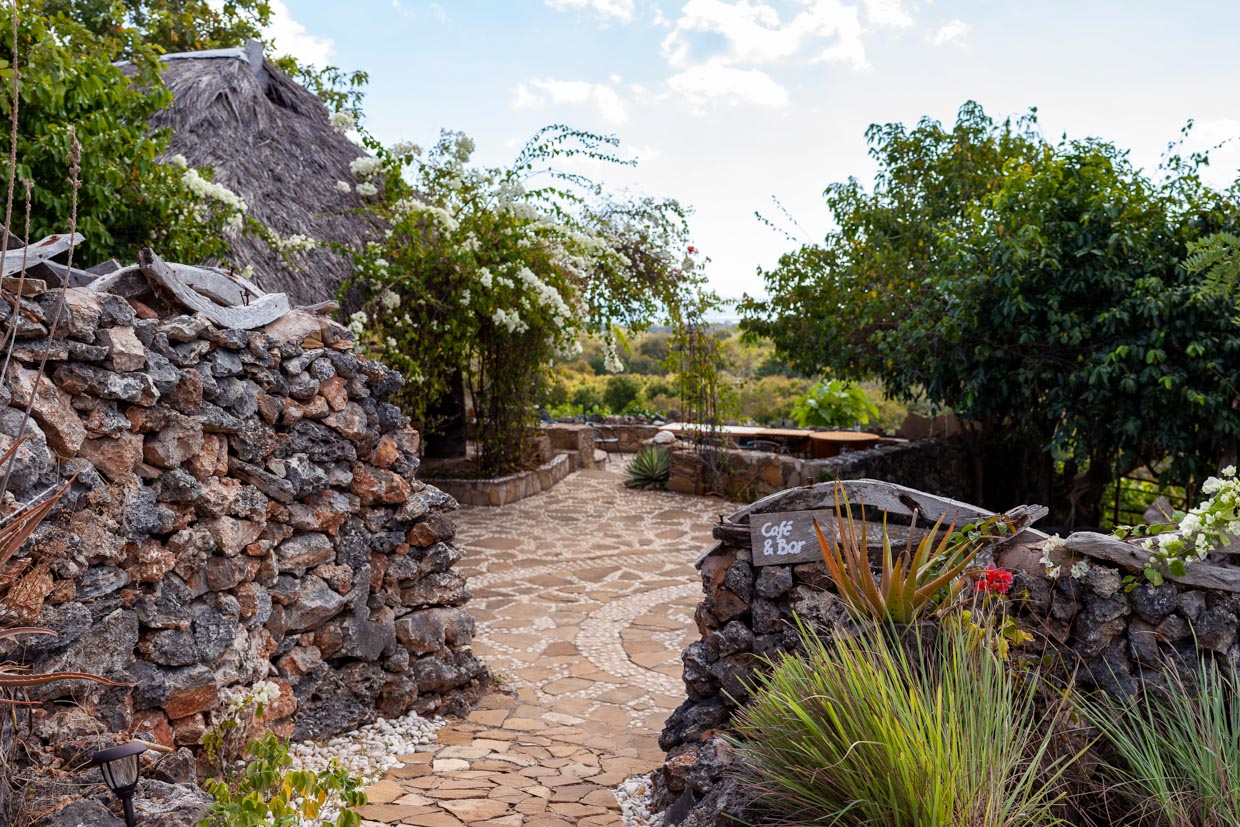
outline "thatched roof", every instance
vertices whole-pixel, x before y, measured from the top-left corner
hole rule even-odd
[[[251,215],[283,238],[299,234],[318,240],[358,244],[374,232],[366,220],[348,212],[362,205],[359,195],[337,191],[337,181],[356,182],[348,166],[364,152],[330,125],[328,110],[317,98],[263,59],[261,44],[252,43],[245,48],[165,55],[162,75],[175,100],[171,106],[153,117],[152,126],[172,128],[171,154],[182,154],[193,167],[212,166],[216,180],[244,197]],[[253,266],[255,283],[269,292],[287,292],[293,305],[317,303],[331,298],[349,270],[348,259],[322,248],[291,256],[297,267],[291,267],[262,240],[248,236],[235,240],[233,261],[238,267]]]

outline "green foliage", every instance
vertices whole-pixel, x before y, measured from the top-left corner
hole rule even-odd
[[[673,314],[673,336],[665,367],[675,374],[681,421],[705,425],[705,429],[694,431],[699,438],[713,436],[713,431],[731,419],[735,411],[736,398],[733,387],[726,382],[724,374],[724,343],[729,336],[714,328],[705,320],[707,314],[724,306],[724,302],[711,291],[700,289]]]
[[[1101,693],[1096,696],[1077,696],[1074,704],[1084,718],[1100,730],[1114,753],[1103,763],[1098,780],[1100,789],[1130,805],[1134,823],[1154,823],[1171,827],[1210,827],[1240,824],[1240,705],[1240,684],[1234,671],[1223,673],[1213,660],[1188,680],[1170,663],[1165,671],[1169,685],[1162,692],[1149,687],[1139,698],[1120,699]]]
[[[28,14],[37,9],[49,16],[61,15],[76,21],[97,37],[105,38],[123,29],[139,32],[144,43],[166,52],[192,51],[237,46],[249,39],[261,39],[263,29],[271,20],[272,11],[268,0],[229,0],[217,3],[206,0],[27,0],[23,5],[24,14]]]
[[[666,489],[670,474],[670,452],[655,445],[643,446],[626,469],[627,478],[625,485],[631,488],[654,489]]]
[[[969,102],[950,129],[926,118],[910,130],[899,124],[872,127],[866,134],[879,169],[871,192],[855,180],[829,186],[825,197],[837,227],[820,243],[803,246],[764,274],[770,299],[747,298],[741,305],[744,330],[770,338],[795,369],[856,380],[878,379],[889,393],[905,399],[922,398],[980,423],[982,438],[1013,455],[1002,467],[1004,479],[987,479],[979,496],[1010,482],[1012,467],[1029,466],[1032,490],[1024,498],[1050,504],[1060,522],[1096,523],[1103,488],[1116,472],[1165,460],[1171,480],[1201,480],[1240,432],[1240,413],[1232,403],[1240,383],[1240,332],[1232,323],[1237,301],[1200,292],[1201,280],[1180,267],[1189,242],[1237,223],[1235,193],[1216,193],[1202,184],[1196,170],[1203,159],[1172,159],[1158,179],[1133,168],[1122,149],[1097,140],[1043,141],[1031,116],[998,124]],[[1042,453],[1042,462],[1022,462],[1026,445]]]
[[[356,191],[374,199],[373,212],[391,229],[386,241],[352,253],[356,270],[346,290],[358,289],[366,306],[352,321],[367,349],[401,372],[407,381],[400,398],[415,421],[424,424],[431,405],[445,394],[455,369],[463,372],[475,415],[482,471],[497,474],[520,466],[534,421],[535,406],[554,357],[574,347],[580,333],[593,333],[613,342],[615,325],[640,329],[659,308],[673,305],[698,281],[677,269],[684,243],[684,214],[674,201],[602,199],[598,185],[558,167],[574,158],[621,164],[614,154],[616,139],[556,126],[539,131],[508,168],[479,168],[470,164],[474,143],[459,133],[446,133],[424,158],[415,146],[384,148],[368,136],[362,136],[377,158],[356,164]]]
[[[203,785],[215,800],[199,827],[305,827],[309,825],[331,825],[335,827],[359,827],[362,817],[352,808],[366,805],[366,797],[360,781],[335,764],[331,768],[318,772],[291,769],[292,761],[286,742],[270,732],[247,745],[248,761],[239,776],[230,781],[219,778],[208,779]]]
[[[71,187],[66,178],[71,129],[82,146],[77,225],[86,238],[74,257],[83,267],[112,256],[133,256],[138,248],[149,244],[171,259],[191,262],[225,255],[229,247],[223,229],[234,213],[195,195],[185,182],[186,171],[161,161],[168,148],[168,133],[149,133],[147,120],[172,99],[158,76],[158,48],[147,41],[139,29],[106,26],[99,34],[62,12],[37,14],[38,4],[28,4],[19,16],[17,51],[20,73],[14,230],[21,232],[22,179],[33,183],[32,236],[67,231],[71,215]],[[0,113],[10,119],[13,107],[13,70],[10,61],[0,61]],[[13,54],[12,4],[0,14],[0,56]],[[114,62],[129,60],[132,77],[127,77]],[[4,165],[3,182],[9,184],[9,169]]]
[[[603,400],[609,409],[619,413],[637,401],[641,390],[641,383],[635,378],[625,375],[613,375],[608,378],[603,396]]]
[[[937,641],[927,644],[899,642],[894,627],[866,625],[853,634],[837,634],[827,641],[802,625],[805,657],[785,656],[755,688],[753,701],[737,712],[740,782],[779,823],[869,825],[873,827],[1036,827],[1060,823],[1051,812],[1060,795],[1056,786],[1065,763],[1049,759],[1054,734],[1050,716],[1037,712],[1034,682],[1015,677],[989,648],[977,647],[963,631],[940,630]]]
[[[792,409],[791,416],[799,427],[849,428],[858,423],[869,424],[871,417],[878,417],[878,409],[859,385],[836,379],[821,381],[814,385],[806,396],[800,399]]]
[[[1236,297],[1240,295],[1240,235],[1223,231],[1188,244],[1188,255],[1184,262],[1185,269],[1191,274],[1202,276],[1201,290],[1208,294]],[[1235,319],[1240,324],[1240,314]]]

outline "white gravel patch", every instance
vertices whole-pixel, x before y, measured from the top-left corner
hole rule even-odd
[[[653,792],[653,785],[649,776],[634,776],[621,783],[613,792],[620,805],[621,811],[626,827],[664,827],[664,813],[651,811],[651,800]]]
[[[351,774],[362,779],[366,785],[376,782],[389,770],[405,766],[399,757],[422,750],[435,739],[437,730],[445,724],[440,718],[429,720],[411,712],[399,718],[384,719],[324,741],[315,742],[311,741],[296,742],[290,745],[293,767],[317,772],[326,769],[333,757]]]

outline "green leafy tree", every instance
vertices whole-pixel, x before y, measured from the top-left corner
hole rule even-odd
[[[641,385],[636,378],[626,375],[615,375],[608,378],[604,394],[604,400],[611,413],[620,414],[632,403],[636,403],[641,391]]]
[[[74,258],[85,265],[107,257],[132,255],[140,245],[154,245],[171,258],[190,262],[225,254],[229,246],[223,230],[236,210],[196,194],[186,183],[186,170],[160,161],[168,146],[168,134],[148,131],[147,120],[172,99],[159,79],[156,49],[130,28],[100,35],[64,14],[36,14],[34,5],[20,7],[16,46],[19,72],[15,187],[20,217],[23,179],[32,182],[31,236],[67,231],[70,220],[71,187],[65,173],[71,130],[81,145],[81,188],[78,194],[77,227],[87,238]],[[12,61],[0,61],[0,112],[7,122],[12,117],[14,76]],[[14,55],[13,25],[14,6],[0,12],[0,55]],[[127,59],[129,75],[114,63]],[[3,181],[9,185],[9,169],[3,164]],[[19,219],[13,230],[22,231]]]
[[[1190,274],[1202,276],[1202,290],[1210,294],[1228,296],[1240,296],[1240,235],[1221,230],[1197,242],[1190,242],[1188,248],[1189,253],[1184,265]],[[1240,315],[1235,320],[1240,324]]]
[[[508,168],[480,168],[470,163],[474,143],[460,133],[447,132],[425,156],[412,144],[385,148],[368,136],[363,138],[376,156],[356,162],[354,182],[342,182],[371,200],[373,212],[391,230],[385,241],[354,251],[355,275],[345,289],[359,291],[366,306],[351,319],[368,349],[402,372],[407,382],[400,399],[415,421],[425,426],[435,403],[451,393],[454,376],[462,376],[475,417],[484,473],[502,473],[522,465],[534,422],[535,403],[554,357],[576,348],[579,334],[594,334],[608,341],[607,368],[617,372],[614,326],[642,327],[660,306],[676,302],[682,288],[695,281],[673,266],[684,247],[684,216],[676,202],[643,200],[623,204],[603,199],[598,185],[559,167],[573,157],[616,163],[615,139],[556,126],[540,131]]]
[[[1239,434],[1240,336],[1230,322],[1235,300],[1201,293],[1197,279],[1181,266],[1189,242],[1233,221],[1238,211],[1233,197],[1209,190],[1196,173],[1202,158],[1172,159],[1158,180],[1132,167],[1122,149],[1094,139],[1050,144],[1039,137],[1033,116],[996,124],[976,104],[966,104],[952,130],[925,119],[910,131],[897,124],[871,128],[867,134],[879,171],[871,193],[854,180],[827,188],[827,200],[839,229],[783,258],[765,277],[770,298],[742,302],[746,330],[768,336],[796,367],[857,379],[878,378],[891,394],[949,407],[980,426],[973,433],[977,496],[996,506],[1029,499],[1053,505],[1053,519],[1070,524],[1097,524],[1103,488],[1117,474],[1142,465],[1157,466],[1175,481],[1202,480]]]
[[[251,38],[260,40],[263,27],[270,23],[272,11],[268,0],[226,0],[217,4],[206,0],[29,0],[22,4],[27,13],[38,11],[47,16],[61,16],[77,22],[97,37],[106,38],[119,35],[126,31],[140,34],[142,43],[169,52],[193,51],[236,46]]]

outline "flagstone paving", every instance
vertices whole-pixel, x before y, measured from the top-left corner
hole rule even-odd
[[[457,513],[458,543],[467,551],[457,567],[468,575],[473,598],[469,606],[479,625],[473,650],[485,659],[500,684],[466,720],[449,722],[431,745],[367,790],[371,803],[361,811],[364,819],[375,824],[438,827],[469,825],[548,827],[622,825],[613,788],[627,777],[653,769],[663,758],[656,741],[667,715],[684,699],[679,652],[698,636],[692,617],[702,589],[693,561],[711,541],[710,526],[728,506],[718,500],[624,489],[620,462],[609,470],[577,472],[548,492],[501,508],[464,507]]]

